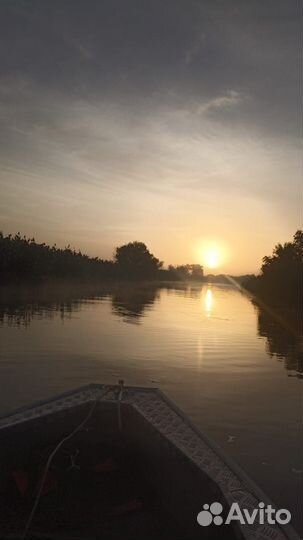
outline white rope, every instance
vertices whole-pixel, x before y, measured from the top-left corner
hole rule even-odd
[[[84,419],[70,434],[66,436],[59,442],[55,448],[51,453],[47,461],[37,494],[30,514],[26,524],[22,538],[22,540],[26,540],[25,539],[27,535],[33,519],[40,500],[43,488],[49,468],[53,459],[55,455],[65,442],[74,436],[87,422],[92,415],[96,407],[98,400],[106,394],[101,395],[95,401],[94,399],[93,405]]]

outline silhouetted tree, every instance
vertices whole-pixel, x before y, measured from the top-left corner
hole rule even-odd
[[[0,276],[2,280],[10,278],[19,280],[26,279],[37,279],[49,277],[60,278],[105,278],[112,277],[115,272],[113,261],[104,261],[98,258],[93,258],[74,250],[69,246],[63,249],[59,249],[55,245],[51,247],[44,243],[38,244],[34,238],[28,238],[19,234],[5,236],[0,232]]]
[[[0,231],[0,283],[11,279],[15,281],[31,280],[36,281],[47,278],[95,280],[119,279],[126,280],[171,280],[203,280],[203,267],[195,264],[176,267],[169,267],[168,271],[162,268],[163,263],[150,252],[143,242],[132,242],[117,248],[115,254],[114,261],[104,260],[97,257],[91,257],[68,246],[63,249],[59,248],[55,245],[51,246],[44,243],[37,243],[34,238],[28,238],[20,234],[4,236]]]
[[[187,264],[185,265],[180,265],[175,267],[170,264],[168,268],[168,272],[174,279],[179,280],[187,281],[188,280],[194,280],[199,281],[203,280],[203,267],[198,264]]]
[[[201,265],[197,264],[192,264],[191,267],[191,278],[194,280],[203,280],[203,268]]]
[[[119,247],[116,250],[114,258],[118,268],[118,275],[122,277],[133,279],[133,278],[140,279],[152,279],[156,277],[163,264],[161,261],[151,254],[144,243],[135,241]]]
[[[264,256],[260,275],[249,279],[244,286],[256,295],[272,303],[283,305],[293,305],[294,307],[302,304],[303,265],[303,232],[299,230],[295,234],[292,242],[288,242],[283,245],[279,244],[276,245],[271,256]]]

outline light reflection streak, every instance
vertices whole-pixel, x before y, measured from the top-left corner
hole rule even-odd
[[[204,303],[205,301],[205,310],[208,318],[209,317],[210,317],[212,313],[213,307],[213,294],[211,289],[209,287],[206,292],[205,298]]]

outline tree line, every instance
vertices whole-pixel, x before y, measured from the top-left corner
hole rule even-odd
[[[303,231],[297,230],[293,237],[293,241],[275,245],[272,256],[264,256],[261,270],[259,275],[251,277],[244,283],[244,287],[254,294],[257,300],[259,298],[271,304],[294,307],[303,306]]]
[[[163,263],[150,252],[144,243],[135,241],[116,248],[113,260],[105,260],[98,257],[91,257],[68,246],[62,249],[55,245],[50,246],[45,243],[39,243],[33,238],[29,238],[18,233],[14,235],[10,234],[6,236],[0,232],[0,278],[2,282],[7,279],[18,280],[34,280],[47,278],[113,280],[203,280],[203,270],[202,266],[195,264],[174,267],[170,265],[168,269],[163,269]]]

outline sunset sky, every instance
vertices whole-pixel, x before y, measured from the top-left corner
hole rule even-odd
[[[134,240],[144,241],[155,255],[167,264],[202,262],[206,250],[217,249],[220,256],[218,271],[236,274],[257,271],[264,255],[270,254],[274,245],[291,239],[296,229],[302,228],[302,116],[299,93],[299,48],[302,13],[296,0],[94,0],[0,0],[0,228],[5,234],[17,232],[60,246],[70,244],[92,255],[111,258],[115,246]]]

